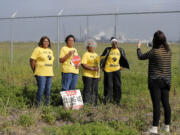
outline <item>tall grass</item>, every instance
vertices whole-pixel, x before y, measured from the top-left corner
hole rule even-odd
[[[41,118],[34,119],[32,126],[28,122],[28,127],[32,128],[37,126],[39,121],[43,123],[50,124],[50,128],[39,127],[44,134],[52,133],[63,134],[73,134],[74,131],[80,128],[79,133],[88,133],[95,129],[95,132],[104,133],[103,129],[105,128],[107,132],[117,134],[121,131],[125,134],[132,134],[131,130],[127,126],[133,126],[132,131],[139,134],[143,132],[151,122],[152,118],[152,105],[147,85],[147,79],[148,61],[140,61],[137,59],[136,48],[136,44],[119,44],[120,47],[124,48],[127,57],[130,64],[130,70],[123,69],[121,76],[122,80],[122,94],[121,107],[117,107],[116,105],[110,104],[106,106],[102,104],[103,94],[103,73],[101,73],[101,80],[99,83],[99,106],[96,108],[88,106],[79,111],[64,111],[63,108],[59,107],[59,101],[60,97],[59,93],[61,89],[61,63],[58,68],[57,59],[57,48],[56,44],[52,44],[52,48],[55,57],[54,66],[54,74],[51,92],[51,105],[52,112],[48,113],[42,108],[34,109],[33,106],[37,91],[36,82],[29,65],[29,59],[33,50],[37,45],[37,43],[14,43],[14,61],[11,66],[11,59],[10,44],[5,42],[0,44],[0,111],[1,109],[0,115],[7,118],[12,117],[11,113],[15,108],[16,112],[20,108],[22,111],[18,113],[19,119],[14,118],[13,121],[21,121],[21,126],[30,119],[35,111]],[[170,46],[172,50],[172,87],[170,93],[170,100],[172,107],[172,131],[174,134],[178,131],[177,124],[180,119],[178,116],[180,115],[180,109],[179,105],[180,101],[179,97],[180,95],[179,58],[179,44],[174,44]],[[16,126],[10,118],[11,123],[1,122],[1,116],[0,118],[0,127],[4,125],[4,128],[0,128],[0,131],[9,132],[14,132],[19,133],[15,130]],[[86,50],[84,45],[80,43],[76,43],[74,48],[77,48],[79,54],[81,57]],[[101,55],[105,47],[109,46],[109,44],[99,43],[95,51],[100,55]],[[83,88],[81,67],[79,77],[77,88],[82,90]],[[142,50],[144,53],[150,49],[143,45]],[[63,128],[57,126],[58,121]],[[63,126],[64,122],[68,123],[68,126]],[[78,124],[85,124],[82,128]],[[27,116],[27,120],[21,116]],[[32,115],[28,116],[27,111]],[[36,135],[39,132],[33,131]],[[89,126],[91,127],[85,131],[84,131]],[[23,129],[26,133],[27,128]],[[124,127],[124,131],[120,127]],[[72,130],[68,131],[72,126]],[[100,127],[101,123],[103,128]],[[62,47],[65,44],[61,44]],[[9,125],[12,127],[9,129]]]

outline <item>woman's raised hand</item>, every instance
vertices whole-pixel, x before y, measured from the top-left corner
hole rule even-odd
[[[137,48],[141,48],[141,41],[139,39],[138,43]]]

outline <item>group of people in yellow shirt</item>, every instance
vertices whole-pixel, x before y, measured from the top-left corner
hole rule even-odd
[[[82,78],[84,86],[83,93],[83,97],[84,103],[92,104],[95,106],[97,105],[98,89],[98,81],[100,77],[100,69],[102,69],[104,73],[104,103],[113,102],[119,105],[121,97],[121,71],[124,67],[129,69],[129,65],[127,60],[123,49],[118,47],[118,43],[115,37],[110,38],[111,43],[111,47],[106,47],[101,56],[95,53],[96,42],[93,40],[87,40],[86,45],[87,50],[82,57],[81,64],[73,63],[73,57],[78,56],[78,51],[74,48],[75,38],[73,35],[70,35],[65,38],[66,45],[60,49],[59,60],[62,66],[62,89],[63,91],[76,89],[76,85],[78,80],[79,68],[82,64],[83,70],[83,76]],[[165,113],[165,120],[164,131],[170,132],[171,110],[169,102],[169,92],[171,84],[171,51],[165,37],[164,33],[162,31],[158,31],[154,33],[153,41],[153,45],[151,50],[146,53],[142,54],[140,49],[141,45],[141,42],[138,43],[137,53],[139,60],[149,60],[148,83],[149,88],[153,105],[153,123],[152,127],[147,131],[150,133],[158,133],[158,127],[160,116],[160,102],[162,101]],[[45,36],[41,38],[39,42],[39,46],[35,48],[30,59],[30,64],[33,72],[37,81],[38,90],[37,93],[37,104],[39,105],[41,102],[41,98],[44,91],[45,91],[45,105],[49,104],[50,91],[52,78],[53,74],[53,64],[54,58],[53,53],[51,49],[51,44],[49,38]]]
[[[96,45],[97,45],[95,41],[91,39],[86,41],[86,46],[87,50],[82,57],[81,64],[72,64],[72,56],[78,56],[78,51],[74,48],[75,38],[73,35],[68,35],[65,40],[66,45],[61,48],[59,56],[59,61],[62,65],[62,89],[63,91],[76,89],[76,87],[78,80],[79,69],[80,65],[83,67],[83,76],[82,78],[84,86],[83,93],[83,97],[84,103],[92,104],[95,106],[97,105],[98,91],[98,84],[100,76],[100,69],[102,68],[104,72],[104,89],[105,103],[114,101],[118,104],[120,103],[121,93],[121,81],[120,70],[123,68],[129,68],[128,62],[125,56],[124,50],[122,48],[118,48],[117,44],[117,40],[112,36],[111,41],[112,46],[105,49],[101,57],[95,52]],[[53,69],[53,63],[54,59],[53,52],[51,49],[51,43],[49,37],[43,36],[39,42],[39,46],[35,48],[30,58],[30,64],[33,72],[37,81],[38,90],[37,93],[37,105],[40,105],[43,93],[45,93],[45,105],[49,104],[52,76],[54,76]]]

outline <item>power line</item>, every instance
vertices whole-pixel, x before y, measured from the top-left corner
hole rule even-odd
[[[138,15],[153,14],[174,14],[178,13],[179,15],[180,11],[180,10],[176,10],[172,11],[155,11],[139,12],[127,12],[111,13],[101,13],[85,14],[73,14],[65,15],[61,15],[58,17],[74,17],[89,16],[101,16],[116,15]],[[17,19],[28,19],[43,18],[52,18],[57,17],[59,16],[57,15],[50,15],[48,16],[31,16],[17,17],[13,18],[9,17],[0,18],[0,20],[4,20]]]

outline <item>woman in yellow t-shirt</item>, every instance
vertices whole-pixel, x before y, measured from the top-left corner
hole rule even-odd
[[[100,65],[99,67],[100,61],[99,57],[94,51],[96,44],[97,43],[93,40],[87,40],[86,44],[87,48],[87,52],[85,52],[82,58],[83,76],[84,89],[83,90],[83,97],[84,103],[91,103],[95,106],[97,105],[98,89],[98,83],[100,75]]]
[[[129,65],[125,55],[125,53],[123,49],[118,47],[118,45],[117,38],[116,40],[113,36],[111,39],[111,43],[112,47],[108,47],[106,48],[101,56],[101,65],[100,63],[102,70],[103,68],[104,74],[104,87],[105,105],[107,102],[111,102],[114,100],[116,104],[120,105],[121,93],[121,70],[124,68],[129,68]]]
[[[37,105],[40,105],[42,97],[43,92],[45,91],[45,105],[49,105],[50,93],[51,86],[52,76],[54,76],[53,69],[53,63],[54,59],[53,52],[51,49],[51,45],[50,40],[48,37],[44,36],[40,39],[38,46],[39,44],[39,46],[35,48],[30,58],[30,64],[33,72],[36,78],[37,82],[38,89],[37,94]]]
[[[67,45],[62,47],[60,51],[59,58],[60,63],[62,63],[62,89],[63,91],[68,90],[72,90],[76,89],[76,85],[78,80],[79,68],[79,64],[75,65],[71,63],[72,58],[74,55],[78,55],[77,50],[72,46],[74,46],[75,38],[73,35],[68,35],[65,40],[65,41]]]

